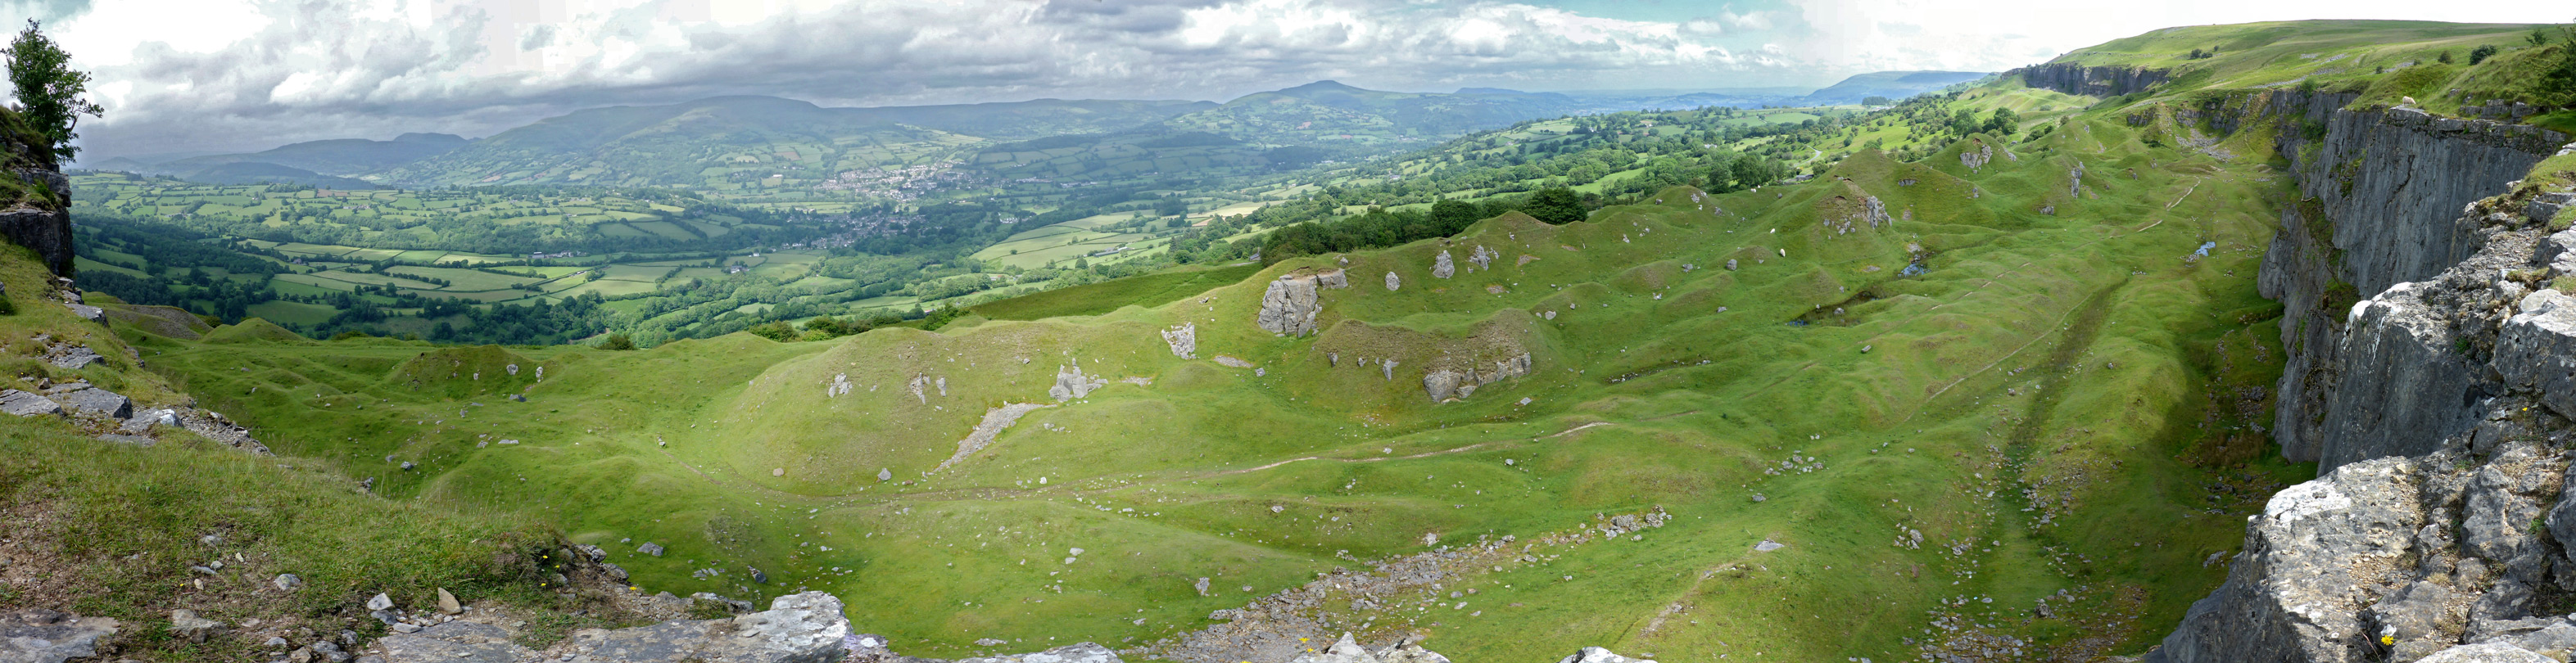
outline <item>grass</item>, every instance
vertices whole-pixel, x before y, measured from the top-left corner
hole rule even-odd
[[[208,344],[145,340],[211,406],[260,426],[279,450],[378,479],[381,494],[514,510],[605,546],[649,588],[758,596],[812,587],[842,593],[855,619],[931,655],[968,655],[974,638],[1150,641],[1206,626],[1206,615],[1358,560],[1422,551],[1426,533],[1448,541],[1580,529],[1596,514],[1665,507],[1676,521],[1637,540],[1572,548],[1544,561],[1458,575],[1451,586],[1480,590],[1469,610],[1375,616],[1371,633],[1423,629],[1453,659],[1514,661],[1589,644],[1669,658],[1896,659],[1943,599],[1979,594],[1978,619],[2022,618],[2035,598],[2069,588],[2089,592],[2072,615],[2138,614],[2127,622],[2040,620],[2016,635],[2105,638],[2133,652],[2221,577],[2200,560],[2234,546],[2250,504],[2211,500],[2198,488],[2220,472],[2176,459],[2210,443],[2192,426],[2218,387],[2261,380],[2224,367],[2207,348],[2270,328],[2252,279],[2270,231],[2268,168],[2142,144],[2118,118],[2084,116],[1974,173],[1951,150],[1908,164],[1863,151],[1807,185],[1714,197],[1703,207],[1682,189],[1566,227],[1499,218],[1452,240],[1453,257],[1481,244],[1502,254],[1491,270],[1429,276],[1438,241],[1274,266],[1157,274],[992,303],[976,311],[989,321],[933,333],[895,327],[829,342],[777,343],[743,334],[615,353],[573,348],[508,349],[546,374],[497,383],[491,369],[420,372],[423,346],[395,341]],[[1270,275],[1315,267],[1346,267],[1354,288],[1326,291],[1319,336],[1282,339],[1251,325]],[[1113,381],[1085,399],[1033,411],[982,452],[934,474],[988,407],[1038,401],[1067,365]],[[1422,369],[1530,353],[1536,372],[1443,405],[1423,398]],[[1239,356],[1261,372],[1172,357],[1157,331],[1194,323],[1201,356]],[[1910,218],[1888,228],[1838,229],[1863,194]],[[1978,551],[1957,556],[1889,545],[1904,528]],[[2111,176],[2070,197],[2061,177],[2077,159]],[[1679,603],[1699,621],[1640,635],[1637,624]],[[1899,279],[1910,243],[1929,252],[1929,274]],[[2257,455],[2244,472],[2291,478],[2299,468]],[[1823,459],[1821,468],[1772,474],[1793,457]],[[632,540],[670,547],[661,558],[635,555]],[[2203,240],[2221,243],[2208,259],[2184,260]],[[1201,576],[1223,591],[1204,598],[1189,586]],[[1394,357],[1395,378],[1360,361]],[[1753,554],[1765,537],[1791,547]]]
[[[1064,316],[1096,315],[1127,306],[1153,307],[1220,286],[1240,281],[1258,271],[1257,265],[1232,267],[1182,269],[1054,290],[997,301],[973,307],[972,313],[996,320],[1032,320]]]

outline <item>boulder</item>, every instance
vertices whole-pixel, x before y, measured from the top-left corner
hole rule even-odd
[[[74,345],[49,357],[48,362],[56,367],[68,370],[77,370],[105,361],[103,357],[90,348],[84,345]]]
[[[120,625],[117,620],[103,617],[83,617],[44,609],[30,608],[0,613],[0,663],[61,663],[73,659],[83,659],[98,655],[98,642],[116,633]]]
[[[1286,336],[1304,336],[1318,331],[1316,317],[1322,309],[1318,289],[1347,287],[1347,279],[1342,270],[1336,269],[1310,273],[1302,270],[1281,276],[1267,286],[1256,322],[1262,329]]]
[[[1049,388],[1049,395],[1057,401],[1066,401],[1085,397],[1090,393],[1106,385],[1109,381],[1100,377],[1085,376],[1078,365],[1061,366],[1055,384]]]
[[[1386,273],[1384,280],[1385,288],[1389,291],[1396,291],[1400,289],[1401,283],[1400,276],[1396,273],[1391,271]]]
[[[461,603],[454,595],[444,588],[438,588],[436,592],[439,612],[452,615],[463,613],[463,608]]]
[[[1452,258],[1448,251],[1443,250],[1435,256],[1433,265],[1430,272],[1433,277],[1445,279],[1450,278],[1454,275],[1456,269]]]
[[[0,237],[35,250],[55,275],[68,276],[74,273],[73,235],[69,215],[64,212],[22,207],[0,212]]]
[[[130,418],[133,414],[132,400],[122,395],[96,388],[88,388],[57,395],[53,398],[72,412],[96,414],[119,420]]]
[[[191,609],[176,609],[171,612],[169,630],[174,636],[193,642],[203,642],[209,637],[221,631],[224,623],[200,617]]]
[[[176,411],[171,409],[153,409],[140,411],[120,424],[120,430],[127,433],[146,433],[154,426],[179,426],[179,421]]]
[[[105,311],[101,308],[79,303],[66,302],[62,304],[81,318],[93,322],[104,324],[105,320]]]
[[[662,556],[665,551],[665,547],[653,542],[647,542],[639,545],[638,552],[656,557]]]
[[[1576,653],[1560,660],[1559,663],[1656,663],[1648,659],[1635,659],[1621,656],[1601,647],[1584,647]]]
[[[64,409],[53,400],[28,392],[14,389],[0,390],[0,412],[20,417],[48,414],[61,415]]]

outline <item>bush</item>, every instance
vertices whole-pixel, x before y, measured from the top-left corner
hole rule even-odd
[[[2469,54],[2469,64],[2474,66],[2495,55],[2499,50],[2496,46],[2490,45],[2482,45],[2471,50]]]
[[[630,337],[623,333],[612,333],[595,347],[602,350],[621,351],[629,351],[638,349]]]

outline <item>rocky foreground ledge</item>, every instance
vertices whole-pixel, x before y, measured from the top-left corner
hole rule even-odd
[[[619,629],[585,629],[542,651],[513,643],[511,629],[470,616],[437,620],[423,628],[403,620],[408,632],[389,635],[345,653],[336,647],[298,649],[284,660],[290,663],[341,663],[353,659],[363,663],[1125,663],[1118,652],[1095,643],[1085,642],[1036,652],[948,661],[899,655],[889,648],[891,641],[883,636],[853,633],[840,600],[825,592],[808,592],[776,598],[768,610],[719,619],[672,620],[648,626]],[[115,637],[121,625],[114,619],[80,617],[44,609],[0,614],[0,663],[57,663],[104,660],[101,644]],[[1345,633],[1336,643],[1280,663],[1449,663],[1449,659],[1407,639],[1372,650]],[[1626,658],[1599,647],[1585,647],[1559,663],[1655,663],[1649,660]],[[190,627],[183,619],[173,631]],[[220,626],[208,620],[202,628]]]

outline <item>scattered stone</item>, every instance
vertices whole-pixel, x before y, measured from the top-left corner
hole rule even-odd
[[[206,638],[219,632],[223,626],[221,622],[199,617],[193,610],[185,609],[172,610],[170,617],[171,625],[169,629],[175,636],[194,642],[203,643]]]
[[[368,600],[364,607],[371,611],[379,611],[391,609],[395,604],[392,600],[386,593],[379,593]]]
[[[1210,595],[1209,591],[1211,579],[1207,577],[1200,577],[1193,585],[1198,594],[1203,597]]]
[[[1787,544],[1780,543],[1766,538],[1754,546],[1754,551],[1759,552],[1769,552],[1787,547]]]
[[[176,410],[170,409],[141,410],[134,416],[125,420],[120,426],[120,430],[129,433],[147,433],[153,426],[165,426],[176,427],[180,424]]]
[[[875,475],[880,482],[890,481],[893,476],[889,468],[881,468],[880,472]]]
[[[665,547],[653,542],[647,542],[639,545],[638,552],[656,557],[661,557],[665,551]]]
[[[959,659],[954,663],[1124,663],[1115,651],[1094,643],[1085,642],[1032,653],[1000,656]]]
[[[436,591],[438,606],[441,613],[452,615],[463,613],[463,607],[456,597],[445,588],[438,588]]]
[[[295,591],[304,585],[304,581],[297,575],[290,573],[277,575],[272,581],[272,585],[280,591],[289,592]]]

